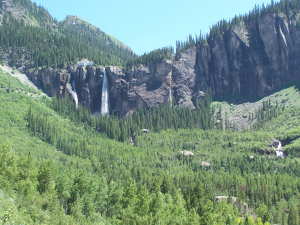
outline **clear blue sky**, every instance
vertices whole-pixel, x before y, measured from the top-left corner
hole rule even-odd
[[[162,47],[175,45],[176,40],[185,40],[189,34],[198,34],[201,30],[204,34],[208,31],[210,26],[222,19],[232,18],[233,16],[245,13],[252,9],[257,4],[270,3],[272,0],[32,0],[44,6],[57,20],[63,20],[66,15],[75,15],[95,25],[105,32],[112,35],[126,44],[133,49],[136,53],[141,54]]]

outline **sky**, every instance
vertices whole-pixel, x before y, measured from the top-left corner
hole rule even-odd
[[[113,36],[132,48],[135,53],[140,54],[159,48],[169,46],[174,46],[177,40],[185,40],[189,34],[195,35],[201,33],[207,33],[210,27],[222,19],[229,19],[235,16],[249,12],[255,5],[270,3],[272,0],[32,0],[43,6],[58,20],[62,20],[68,15],[75,15],[98,27],[103,31]]]

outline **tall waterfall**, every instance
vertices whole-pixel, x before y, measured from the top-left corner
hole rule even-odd
[[[170,87],[169,92],[169,97],[168,101],[169,99],[169,104],[173,105],[172,104],[173,100],[172,91],[172,87]]]
[[[170,105],[172,105],[173,101],[172,84],[173,86],[172,81],[172,71],[169,75],[169,80],[170,78],[169,84],[170,82],[169,89],[169,99],[168,100]]]
[[[102,89],[101,104],[101,115],[108,115],[109,113],[109,102],[108,85],[108,81],[105,69],[104,72],[102,85]]]
[[[77,109],[78,107],[78,98],[75,88],[75,84],[73,85],[74,89],[72,88],[71,84],[67,83],[66,88],[69,93],[71,96],[76,106]]]

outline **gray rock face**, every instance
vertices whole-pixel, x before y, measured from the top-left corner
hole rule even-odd
[[[101,105],[100,99],[101,85],[101,68],[98,68],[90,66],[83,67],[81,66],[76,67],[70,66],[65,69],[54,69],[50,68],[44,69],[30,70],[26,72],[27,75],[30,79],[33,82],[49,96],[64,96],[69,93],[67,86],[68,83],[71,84],[72,89],[77,93],[79,103],[85,106],[93,111],[97,111],[99,109],[99,105]]]
[[[125,115],[133,112],[140,108],[147,108],[169,103],[171,90],[172,78],[172,62],[165,60],[162,62],[148,66],[142,65],[135,67],[128,71],[124,71],[114,67],[108,67],[107,70],[111,83],[110,84],[110,90],[111,108],[118,114]]]
[[[79,103],[88,108],[93,112],[99,112],[101,105],[101,99],[103,76],[103,71],[106,70],[109,84],[109,103],[111,112],[118,115],[127,115],[141,108],[155,107],[161,104],[167,104],[170,100],[172,72],[172,61],[162,61],[162,62],[148,66],[141,65],[125,71],[118,67],[112,66],[108,67],[82,66],[83,65],[70,66],[66,69],[52,69],[52,68],[29,71],[26,72],[29,78],[50,96],[63,96],[69,93],[70,85],[77,94]]]
[[[298,72],[300,68],[300,30],[299,26],[300,14],[294,13],[288,17],[283,14],[268,13],[254,20],[246,20],[225,29],[220,33],[210,36],[207,41],[203,42],[180,53],[172,60],[166,60],[148,65],[139,65],[127,70],[115,66],[105,67],[109,83],[109,98],[110,112],[120,115],[127,115],[141,108],[154,107],[163,104],[173,103],[184,107],[195,108],[196,101],[208,93],[212,94],[214,98],[230,101],[246,100],[250,101],[267,95],[287,85],[300,80]],[[65,94],[66,85],[69,81],[78,95],[79,103],[91,109],[92,112],[99,112],[101,104],[102,77],[104,68],[90,65],[76,65],[63,70],[45,69],[27,73],[31,80],[45,91],[50,96]]]
[[[203,44],[197,48],[198,54],[196,69],[199,80],[199,84],[198,88],[204,90],[210,89],[215,97],[226,100],[239,97],[249,100],[265,96],[289,83],[300,79],[297,75],[297,66],[299,59],[299,28],[295,27],[295,16],[288,18],[284,15],[271,13],[263,16],[256,21],[243,22],[227,30],[222,34],[216,35],[208,40],[208,44]]]
[[[79,66],[76,68],[69,69],[69,73],[71,74],[70,79],[70,81],[73,85],[73,87],[78,95],[79,102],[83,105],[88,108],[93,112],[99,111],[100,110],[101,102],[101,94],[102,84],[101,86],[104,67],[85,66]]]
[[[194,108],[193,99],[194,94],[196,85],[196,73],[195,69],[196,63],[196,47],[194,47],[183,52],[178,56],[178,60],[174,61],[173,66],[174,91],[175,98],[177,104],[182,106],[185,107]]]
[[[41,89],[49,96],[62,95],[64,94],[64,88],[66,85],[69,79],[69,75],[67,70],[61,70],[50,68],[46,68],[48,69],[44,69],[30,70],[26,72],[27,75],[32,82]]]

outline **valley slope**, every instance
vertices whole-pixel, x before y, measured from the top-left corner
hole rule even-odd
[[[0,221],[9,224],[13,222],[17,224],[141,224],[201,224],[205,225],[218,224],[241,225],[278,223],[296,225],[291,220],[298,221],[300,182],[299,175],[300,123],[299,106],[292,103],[273,119],[265,121],[259,129],[246,132],[192,129],[162,130],[158,132],[142,133],[135,137],[134,145],[128,140],[121,143],[107,138],[108,133],[94,131],[96,127],[82,122],[71,115],[68,116],[53,110],[57,100],[45,97],[41,92],[24,85],[7,73],[0,72],[0,159]],[[268,149],[274,138],[282,141],[284,150],[288,157],[284,159],[261,153]],[[293,102],[293,98],[299,98],[299,92],[288,90],[289,96],[278,92],[278,96],[285,96],[286,100]],[[237,200],[221,201],[215,199],[225,199],[232,195]],[[192,152],[192,156],[184,156],[181,151]]]
[[[207,36],[191,37],[185,42],[178,42],[176,52],[171,48],[162,48],[138,57],[124,44],[92,25],[75,16],[69,16],[62,22],[57,21],[44,9],[27,0],[0,0],[0,193],[0,224],[59,225],[63,224],[148,225],[166,224],[191,225],[300,225],[300,99],[298,70],[300,54],[300,2],[295,0],[286,1],[255,9],[247,15],[236,18],[229,22],[222,21],[212,28]],[[109,116],[99,116],[102,103],[103,81],[108,78]]]

